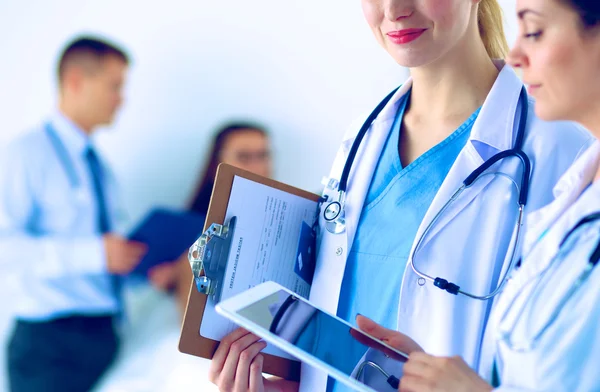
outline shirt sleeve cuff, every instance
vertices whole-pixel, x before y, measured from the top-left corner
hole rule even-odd
[[[91,238],[82,240],[77,246],[77,250],[73,252],[73,256],[78,259],[72,261],[78,266],[80,271],[84,274],[108,274],[106,253],[103,240],[101,236]]]

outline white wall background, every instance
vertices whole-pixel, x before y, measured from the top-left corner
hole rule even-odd
[[[277,180],[313,190],[319,190],[321,177],[327,173],[343,131],[357,115],[367,110],[406,77],[406,71],[397,66],[377,45],[363,20],[359,1],[337,0],[169,0],[0,0],[0,144],[44,119],[55,105],[54,69],[57,55],[63,44],[75,34],[83,32],[100,33],[121,44],[131,52],[134,60],[127,89],[128,99],[114,127],[99,136],[99,146],[120,177],[124,198],[133,219],[139,219],[153,205],[183,206],[196,182],[210,136],[216,125],[231,118],[251,118],[263,122],[273,133]],[[508,38],[512,42],[515,36],[514,0],[500,0],[507,16]],[[1,290],[0,339],[8,326],[10,310],[7,299]]]

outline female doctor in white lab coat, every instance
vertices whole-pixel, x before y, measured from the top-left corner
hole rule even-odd
[[[422,353],[413,345],[414,352],[405,367],[399,390],[412,392],[433,391],[488,391],[495,387],[500,391],[600,391],[600,268],[597,264],[600,253],[600,146],[597,141],[565,174],[554,189],[555,201],[543,208],[530,214],[528,218],[528,229],[523,245],[524,262],[497,301],[489,325],[489,333],[495,337],[497,350],[494,369],[479,369],[487,381],[480,378],[460,357],[440,358]],[[536,114],[547,120],[574,120],[586,126],[596,137],[600,137],[600,2],[596,0],[517,0],[520,34],[509,61],[523,70],[523,78],[530,86],[531,95],[536,98]],[[359,322],[379,336],[393,341],[396,346],[406,348],[412,345],[406,336],[376,327],[363,318]]]
[[[520,120],[521,111],[526,104],[520,96],[523,85],[512,69],[493,59],[504,57],[507,47],[502,31],[501,10],[496,0],[362,0],[364,14],[378,41],[399,64],[410,68],[411,77],[392,97],[370,126],[352,165],[345,202],[345,229],[340,235],[328,232],[321,212],[318,256],[310,298],[315,304],[352,322],[358,312],[411,336],[429,352],[440,355],[462,355],[471,366],[478,366],[482,347],[492,342],[483,338],[491,302],[449,294],[420,279],[407,263],[411,258],[422,272],[459,284],[463,289],[476,295],[490,294],[496,287],[510,260],[518,212],[518,194],[511,179],[519,185],[522,168],[518,159],[508,158],[493,166],[488,172],[501,172],[507,175],[485,175],[460,196],[428,232],[415,255],[415,245],[433,218],[471,172],[495,154],[514,147],[520,123],[525,126],[522,150],[531,158],[532,172],[527,209],[537,209],[553,200],[552,189],[559,177],[592,140],[588,132],[570,123],[545,123],[535,117],[532,110],[526,113],[524,125]],[[209,377],[222,390],[296,389],[297,385],[277,380],[263,382],[260,351],[265,345],[254,336],[238,330],[224,340],[214,356]],[[306,391],[325,391],[327,375],[303,365],[300,388]],[[346,134],[330,175],[331,179],[338,181],[358,130],[356,126]],[[378,372],[366,369],[364,381],[380,390],[390,389]],[[340,354],[357,363],[363,353],[347,353],[340,347]],[[325,194],[335,201],[338,191],[327,187]]]

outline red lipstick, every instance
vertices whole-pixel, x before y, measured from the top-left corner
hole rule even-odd
[[[405,29],[396,31],[392,31],[387,33],[386,34],[393,43],[398,44],[406,44],[411,42],[415,40],[421,36],[427,29],[420,29],[413,28],[409,29]]]

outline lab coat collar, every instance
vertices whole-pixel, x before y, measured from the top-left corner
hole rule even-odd
[[[91,145],[89,136],[77,125],[60,111],[56,110],[50,117],[50,123],[66,150],[74,157],[83,157],[86,151]]]
[[[502,61],[495,61],[494,63],[500,72],[488,95],[472,128],[470,141],[483,160],[487,160],[497,152],[512,149],[518,128],[514,126],[519,114],[518,106],[522,104],[519,99],[523,84],[513,69]],[[482,144],[489,147],[485,149]]]
[[[523,84],[510,67],[505,66],[503,62],[495,62],[497,67],[502,67],[496,81],[487,97],[475,122],[468,142],[457,158],[437,193],[421,223],[416,238],[420,238],[434,217],[438,213],[461,185],[466,177],[487,160],[500,151],[512,149],[513,145],[513,139],[516,135],[515,119],[520,113],[520,102],[519,96]],[[424,247],[449,222],[467,206],[488,183],[492,180],[492,176],[486,176],[477,181],[468,192],[461,195],[443,215],[423,240],[421,246]],[[411,257],[415,251],[413,246]]]
[[[600,143],[597,139],[564,174],[553,189],[553,195],[557,198],[574,193],[579,194],[592,182],[594,178],[600,163]]]
[[[459,187],[466,176],[499,151],[511,149],[518,130],[514,126],[516,117],[519,113],[519,97],[523,84],[512,69],[499,61],[495,63],[500,72],[475,122],[467,144],[461,153],[436,196],[421,225],[417,237],[433,216]],[[412,81],[410,77],[396,92],[374,121],[363,141],[350,175],[346,204],[346,224],[348,244],[352,244],[366,193],[372,178],[373,170],[377,163],[383,145],[395,118],[400,100],[412,87]],[[423,247],[450,220],[465,207],[492,178],[488,177],[479,181],[476,187],[473,187],[468,197],[464,196],[446,213],[423,243]],[[342,147],[345,157],[350,150],[362,123],[357,123],[344,138]]]
[[[533,248],[538,241],[545,235],[547,228],[552,226],[567,208],[573,204],[584,190],[593,180],[600,164],[600,141],[595,141],[565,173],[557,183],[553,190],[555,200],[550,204],[527,215],[527,223],[528,229],[525,234],[523,245],[523,255],[526,256]]]
[[[520,103],[518,98],[523,84],[513,69],[500,60],[493,62],[500,72],[490,92],[487,97],[473,126],[469,140],[483,161],[489,158],[496,153],[513,148],[513,141],[516,137],[516,130],[514,126],[517,110]],[[376,118],[374,124],[394,121],[400,100],[412,87],[412,78],[409,77],[396,92],[390,101]],[[360,126],[353,128],[355,132],[345,135],[343,142],[345,151],[349,150]],[[491,148],[483,148],[482,144]]]

